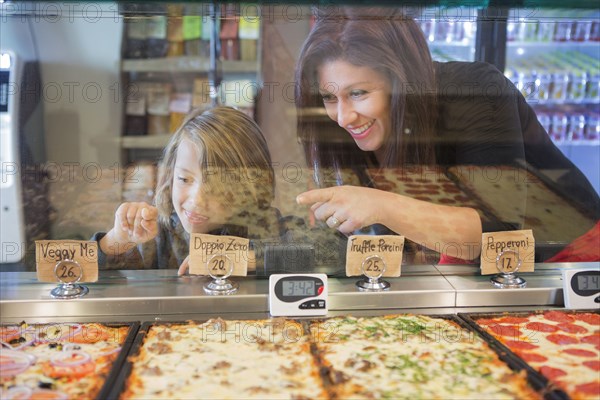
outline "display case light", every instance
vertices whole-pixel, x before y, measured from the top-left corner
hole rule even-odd
[[[11,65],[11,61],[10,56],[8,53],[0,53],[0,69],[10,69]]]

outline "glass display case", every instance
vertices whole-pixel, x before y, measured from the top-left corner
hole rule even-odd
[[[0,0],[0,227],[0,398],[131,398],[139,387],[151,387],[142,398],[223,398],[303,398],[304,370],[323,390],[317,398],[400,398],[410,392],[413,398],[482,398],[517,393],[514,397],[582,398],[599,393],[598,354],[600,247],[598,49],[599,9],[590,2],[556,4],[497,4],[493,2],[417,2],[394,4],[186,2],[24,2]],[[93,253],[80,264],[73,250],[49,251],[58,242]],[[350,350],[357,342],[361,347],[347,359],[337,360],[321,348]],[[549,333],[542,355],[533,339]],[[297,285],[294,294],[283,291],[284,283]],[[283,316],[274,319],[274,300]]]
[[[379,28],[390,19],[418,26],[419,39],[431,57],[433,84],[407,76],[396,93],[427,112],[394,141],[410,143],[416,125],[433,133],[434,162],[410,158],[382,163],[371,150],[361,162],[353,159],[362,139],[341,132],[332,120],[336,112],[324,101],[302,104],[298,76],[301,48],[316,24],[340,17],[349,8],[358,16],[371,12],[367,7],[293,5],[160,3],[105,3],[83,7],[68,3],[62,9],[45,2],[18,3],[6,1],[3,6],[3,37],[20,37],[16,47],[27,53],[40,70],[37,94],[42,101],[37,113],[20,117],[30,131],[39,119],[45,124],[34,130],[46,141],[35,140],[36,158],[27,158],[21,145],[22,171],[34,170],[23,177],[23,194],[32,184],[43,188],[36,204],[49,212],[24,213],[25,226],[46,228],[29,234],[21,244],[4,246],[6,261],[31,257],[33,239],[87,239],[114,226],[114,212],[123,201],[153,204],[163,150],[190,110],[207,109],[217,104],[233,106],[256,121],[265,137],[274,171],[273,208],[277,210],[290,237],[317,247],[323,246],[321,260],[336,272],[343,267],[346,235],[359,232],[394,232],[380,218],[348,231],[331,230],[313,210],[296,202],[297,195],[320,186],[354,185],[378,188],[432,204],[476,209],[484,231],[532,229],[540,251],[536,261],[549,260],[579,237],[596,228],[598,177],[598,94],[597,9],[496,8],[470,4],[458,6],[382,6],[371,26]],[[409,235],[413,260],[437,262],[454,241],[465,250],[462,239],[428,242],[417,231],[436,231],[435,224],[422,225]],[[499,135],[493,140],[508,141],[518,117],[524,136],[494,149],[516,146],[519,154],[507,161],[482,142],[487,135]],[[479,63],[497,59],[497,66],[524,97],[515,99],[519,116],[505,114],[512,86]],[[309,151],[314,144],[322,144],[340,159],[320,169]],[[415,183],[411,174],[424,174],[406,167],[415,163],[442,173]],[[461,168],[470,171],[495,168],[497,177],[465,178]],[[509,180],[504,168],[515,168],[530,181]],[[399,65],[424,63],[398,53]],[[320,133],[316,141],[305,135],[309,124]],[[464,261],[477,260],[476,254],[454,254]],[[558,148],[575,163],[575,168],[554,151]],[[63,37],[70,39],[58,50],[56,43]],[[546,142],[541,132],[550,136],[556,147]],[[475,149],[486,149],[487,153],[474,155]],[[542,128],[531,122],[534,114]],[[13,171],[3,167],[6,178]],[[22,209],[33,207],[29,200]],[[491,89],[503,88],[499,95]]]

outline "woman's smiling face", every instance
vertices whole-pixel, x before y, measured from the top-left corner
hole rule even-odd
[[[359,67],[341,60],[336,60],[323,64],[319,69],[319,88],[328,116],[348,132],[362,151],[369,151],[380,152],[391,130],[390,99],[390,82],[386,77],[377,71],[368,67]]]

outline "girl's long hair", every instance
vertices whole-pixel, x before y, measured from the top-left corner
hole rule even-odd
[[[181,126],[174,134],[166,147],[160,164],[155,201],[161,223],[168,225],[169,218],[174,211],[172,200],[172,190],[177,150],[185,138],[198,148],[201,155],[199,162],[203,177],[203,189],[208,195],[219,196],[219,200],[238,211],[236,217],[243,217],[269,209],[274,197],[275,178],[270,155],[266,141],[258,125],[249,117],[242,112],[228,107],[218,107],[207,110],[196,110],[187,115]]]
[[[315,25],[304,43],[296,67],[296,104],[298,111],[298,134],[303,144],[308,163],[316,172],[325,169],[355,168],[365,165],[370,154],[359,149],[347,133],[333,121],[321,122],[309,111],[324,107],[319,92],[318,68],[326,63],[338,60],[344,61],[359,67],[369,67],[379,72],[390,81],[391,135],[388,135],[381,167],[399,167],[406,164],[435,164],[434,139],[437,114],[436,83],[434,67],[424,35],[415,21],[395,12],[393,8],[376,8],[348,7],[333,13],[329,8],[326,15],[317,13]]]

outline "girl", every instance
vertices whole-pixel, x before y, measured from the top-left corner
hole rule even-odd
[[[258,125],[242,112],[226,107],[218,107],[203,112],[196,110],[188,115],[180,128],[176,131],[165,149],[160,165],[154,206],[143,203],[124,203],[117,209],[113,228],[106,234],[96,234],[94,239],[99,241],[101,264],[108,261],[112,268],[179,268],[179,274],[186,272],[190,233],[203,233],[254,238],[264,238],[270,235],[278,236],[278,212],[270,207],[274,194],[274,173],[267,145]]]

